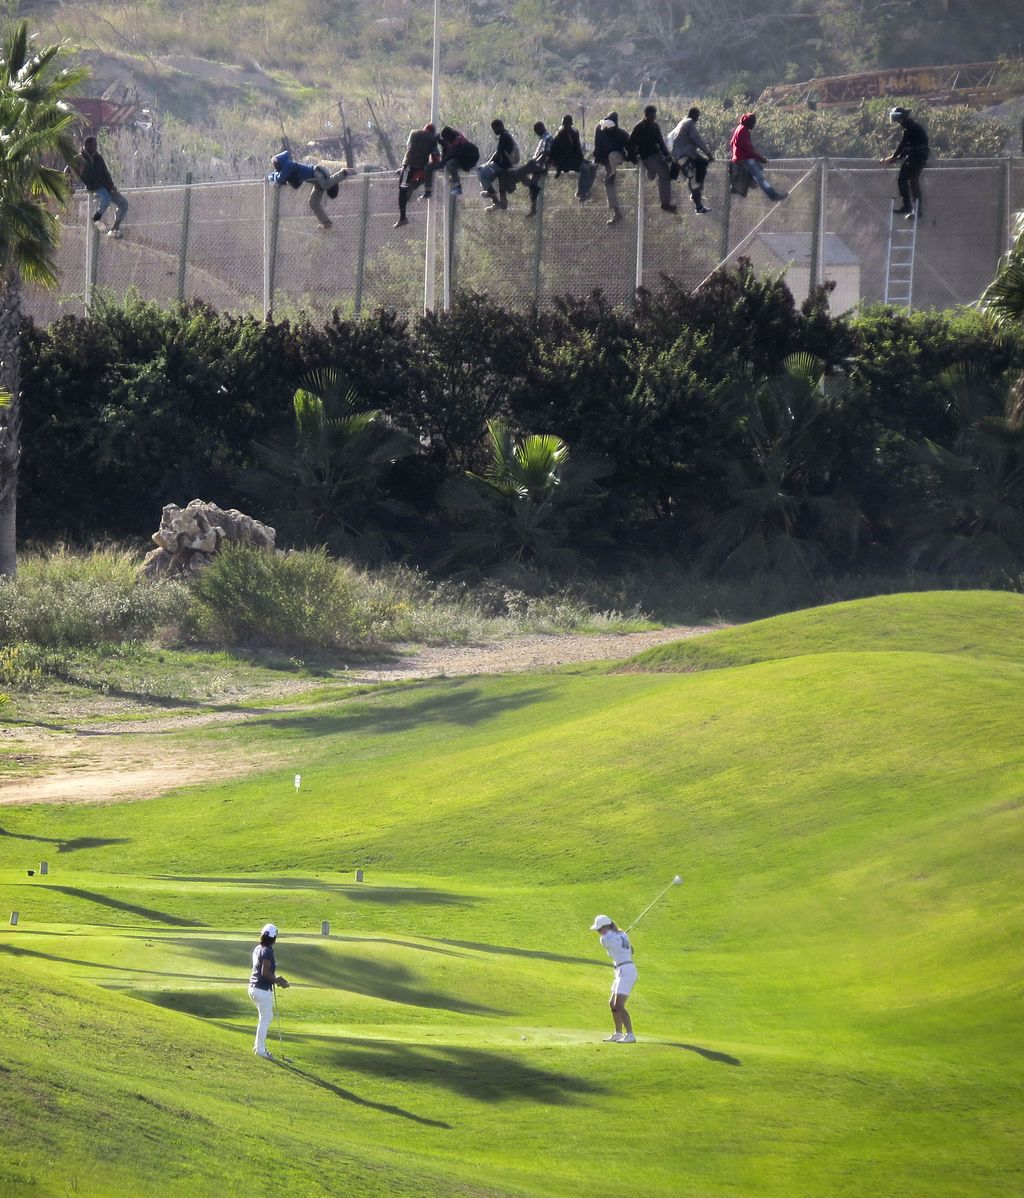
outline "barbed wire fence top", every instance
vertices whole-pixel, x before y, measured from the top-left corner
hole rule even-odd
[[[675,214],[661,211],[656,184],[632,167],[619,168],[618,194],[623,220],[609,227],[601,169],[587,203],[576,200],[577,175],[547,176],[536,215],[528,218],[529,196],[523,185],[510,195],[507,211],[488,212],[475,174],[463,176],[464,195],[453,198],[439,179],[433,202],[440,207],[436,258],[425,261],[427,204],[410,199],[408,224],[397,228],[398,194],[395,174],[369,172],[344,179],[337,199],[323,201],[332,226],[322,229],[308,207],[309,188],[283,188],[257,180],[122,189],[130,205],[121,240],[104,235],[107,225],[92,222],[91,196],[78,192],[64,215],[58,265],[63,285],[56,291],[28,288],[25,310],[44,326],[63,313],[83,314],[98,294],[120,299],[132,294],[162,305],[201,299],[220,311],[322,317],[336,310],[353,316],[382,306],[412,317],[423,311],[424,271],[434,269],[440,308],[446,268],[450,295],[461,288],[481,292],[512,309],[545,304],[560,296],[585,296],[599,288],[615,303],[630,304],[638,283],[656,290],[663,276],[691,290],[722,264],[748,257],[758,270],[784,273],[798,303],[815,280],[834,281],[833,311],[883,300],[890,214],[896,197],[896,170],[866,159],[773,160],[765,170],[773,185],[790,195],[774,204],[752,183],[745,198],[731,193],[725,163],[712,163],[703,192],[709,214],[695,214],[684,180],[674,183]],[[914,307],[943,308],[976,302],[1010,243],[1013,213],[1024,207],[1024,158],[936,161],[924,173],[924,215],[918,227],[913,296]]]

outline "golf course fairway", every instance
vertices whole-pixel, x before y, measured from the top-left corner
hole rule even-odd
[[[464,678],[320,693],[303,708],[194,728],[188,740],[193,756],[271,753],[280,767],[135,803],[0,807],[0,1195],[203,1195],[490,1196],[998,1198],[1024,1194],[1023,886],[1024,770],[1024,597],[968,591],[888,597],[779,617],[653,651],[620,668],[590,666],[529,675]],[[639,1042],[608,1045],[610,964],[589,926],[598,911],[626,925],[678,872],[683,878],[632,932],[640,979],[629,1005]],[[264,921],[278,924],[277,968],[290,980],[268,1043],[276,1062],[251,1055],[256,1012],[246,993],[251,951]]]

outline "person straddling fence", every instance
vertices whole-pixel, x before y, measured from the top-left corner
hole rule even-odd
[[[590,194],[596,172],[594,165],[585,159],[579,132],[574,126],[572,115],[566,114],[563,118],[559,129],[553,137],[550,156],[550,165],[555,168],[556,178],[563,173],[578,173],[579,178],[575,197],[582,203],[587,201]]]
[[[429,121],[420,129],[415,129],[410,132],[407,142],[405,155],[398,173],[399,179],[398,199],[399,205],[399,218],[392,227],[398,228],[408,223],[407,206],[410,193],[424,183],[426,178],[426,168],[430,163],[439,161],[439,156],[437,152],[438,142],[435,125]]]
[[[121,224],[128,211],[128,202],[115,186],[104,158],[98,151],[96,137],[88,136],[84,140],[81,154],[74,166],[74,170],[89,193],[95,196],[96,208],[92,216],[93,222],[99,224],[111,203],[115,206],[116,212],[114,220],[107,232],[108,237],[118,238],[122,237]]]
[[[594,163],[604,168],[604,183],[608,207],[611,213],[607,223],[611,225],[620,222],[623,218],[617,195],[617,170],[629,157],[629,136],[618,124],[618,113],[613,111],[596,126],[594,141]]]
[[[491,128],[497,138],[496,148],[487,162],[477,168],[477,174],[482,186],[481,196],[491,201],[486,211],[493,211],[507,208],[507,191],[515,188],[515,182],[510,176],[512,169],[519,163],[520,153],[514,138],[508,131],[501,120],[496,118],[491,123]]]
[[[460,132],[449,126],[445,126],[440,130],[441,154],[440,162],[430,161],[426,167],[426,175],[422,200],[428,200],[432,197],[433,177],[438,170],[443,170],[448,178],[453,196],[462,195],[460,171],[468,173],[476,167],[479,161],[479,151],[476,145],[471,142]]]
[[[711,211],[703,203],[703,190],[709,163],[714,161],[714,157],[696,126],[701,114],[699,108],[691,106],[686,116],[669,134],[669,143],[672,156],[680,172],[687,181],[695,212],[702,215]]]
[[[285,145],[281,151],[271,159],[274,168],[267,176],[267,181],[279,186],[289,186],[297,190],[307,183],[311,185],[309,208],[322,228],[331,228],[332,222],[323,210],[323,199],[325,195],[333,199],[339,195],[339,183],[349,175],[346,167],[334,171],[329,164],[299,162],[293,158],[289,147]]]
[[[746,195],[748,180],[753,179],[768,198],[774,201],[784,200],[789,193],[776,190],[765,178],[763,167],[769,161],[753,145],[751,131],[756,124],[756,113],[744,113],[732,135],[730,143],[730,178],[732,182],[732,190],[735,194]]]
[[[646,171],[649,179],[657,179],[661,206],[664,211],[675,212],[676,206],[671,199],[670,154],[656,119],[657,110],[655,105],[647,105],[644,110],[644,119],[632,129],[629,142],[631,154]]]
[[[535,216],[542,182],[547,173],[550,160],[553,138],[542,121],[537,121],[532,128],[539,139],[533,155],[513,172],[514,181],[525,183],[530,195],[530,206],[527,217]]]
[[[922,216],[921,176],[929,156],[929,141],[927,133],[923,126],[912,118],[909,109],[898,106],[889,111],[890,120],[902,128],[902,138],[892,155],[881,160],[883,165],[892,165],[899,161],[900,167],[897,184],[903,202],[901,208],[895,210],[895,215],[904,215],[909,221]]]

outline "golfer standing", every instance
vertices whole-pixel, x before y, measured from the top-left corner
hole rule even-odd
[[[254,947],[252,954],[252,970],[248,994],[258,1009],[258,1021],[254,1049],[255,1054],[266,1059],[273,1059],[266,1047],[266,1038],[274,1013],[274,999],[273,988],[276,984],[287,989],[289,984],[285,978],[276,973],[276,963],[274,951],[278,930],[274,924],[266,924],[261,931],[259,944]]]
[[[639,976],[633,958],[633,950],[627,935],[606,915],[597,915],[590,929],[599,934],[600,941],[614,964],[614,974],[609,1004],[615,1028],[614,1033],[604,1039],[608,1042],[623,1043],[635,1043],[631,1020],[626,1008],[626,1002]]]

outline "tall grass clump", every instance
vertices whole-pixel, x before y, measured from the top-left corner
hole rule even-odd
[[[329,557],[324,548],[280,554],[239,546],[225,547],[192,583],[188,632],[199,639],[230,646],[261,646],[286,650],[327,649],[365,640],[366,624],[358,606],[356,588],[347,569]]]
[[[183,592],[178,583],[152,583],[138,578],[138,558],[129,551],[115,548],[98,548],[80,555],[62,547],[22,558],[16,577],[0,579],[0,644],[28,643],[45,648],[91,647],[106,643],[145,638],[171,618]]]

